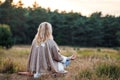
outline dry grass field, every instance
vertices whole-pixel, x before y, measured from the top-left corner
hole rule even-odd
[[[55,77],[48,75],[42,76],[37,80],[120,80],[120,52],[119,48],[86,48],[74,47],[64,46],[60,46],[61,52],[63,55],[68,56],[72,55],[74,52],[77,56],[76,60],[72,61],[71,62],[70,66],[69,66],[65,69],[69,71],[66,75],[60,75],[60,76],[55,78]],[[33,77],[30,77],[21,75],[17,75],[17,72],[20,71],[26,71],[26,66],[28,57],[30,50],[30,46],[20,45],[22,46],[18,45],[20,46],[15,46],[8,50],[1,48],[0,49],[0,80],[34,80]]]

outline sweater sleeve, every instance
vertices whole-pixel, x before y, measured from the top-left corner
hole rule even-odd
[[[62,55],[61,57],[60,51],[56,43],[54,41],[54,46],[52,48],[52,56],[55,61],[60,62],[63,60]]]

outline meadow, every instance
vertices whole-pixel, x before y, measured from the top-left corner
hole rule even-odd
[[[120,49],[118,48],[99,48],[101,47],[93,48],[86,48],[76,47],[64,46],[60,46],[61,51],[61,55],[62,54],[66,56],[69,56],[73,54],[73,53],[77,55],[77,56],[76,60],[72,61],[71,62],[70,66],[69,66],[65,69],[69,71],[67,74],[63,75],[61,75],[55,78],[55,77],[49,75],[43,76],[42,76],[37,80],[120,80]],[[7,49],[0,48],[0,80],[35,80],[31,77],[20,75],[17,74],[18,71],[26,71],[26,69],[27,61],[30,50],[30,46],[28,45],[21,45],[17,46],[13,46],[11,49],[5,50]]]

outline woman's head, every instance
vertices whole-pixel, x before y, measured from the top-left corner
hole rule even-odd
[[[52,32],[52,25],[50,23],[46,22],[43,22],[39,25],[37,33],[35,37],[36,40],[38,45],[39,44],[42,42],[43,42],[48,39],[53,39]]]

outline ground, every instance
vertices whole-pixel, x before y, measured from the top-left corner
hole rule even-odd
[[[84,48],[76,47],[64,46],[60,46],[61,51],[61,55],[62,54],[66,56],[69,56],[73,54],[73,53],[77,55],[77,56],[76,60],[72,61],[71,62],[70,66],[69,66],[65,69],[69,72],[67,74],[63,75],[61,75],[55,78],[55,77],[48,75],[43,76],[37,80],[40,80],[75,80],[120,80],[120,52],[119,48]],[[34,80],[33,77],[31,77],[20,75],[17,74],[18,71],[24,71],[26,70],[26,66],[28,57],[30,50],[30,46],[21,45],[23,46],[18,45],[20,46],[15,46],[8,50],[7,50],[0,48],[0,80]]]

